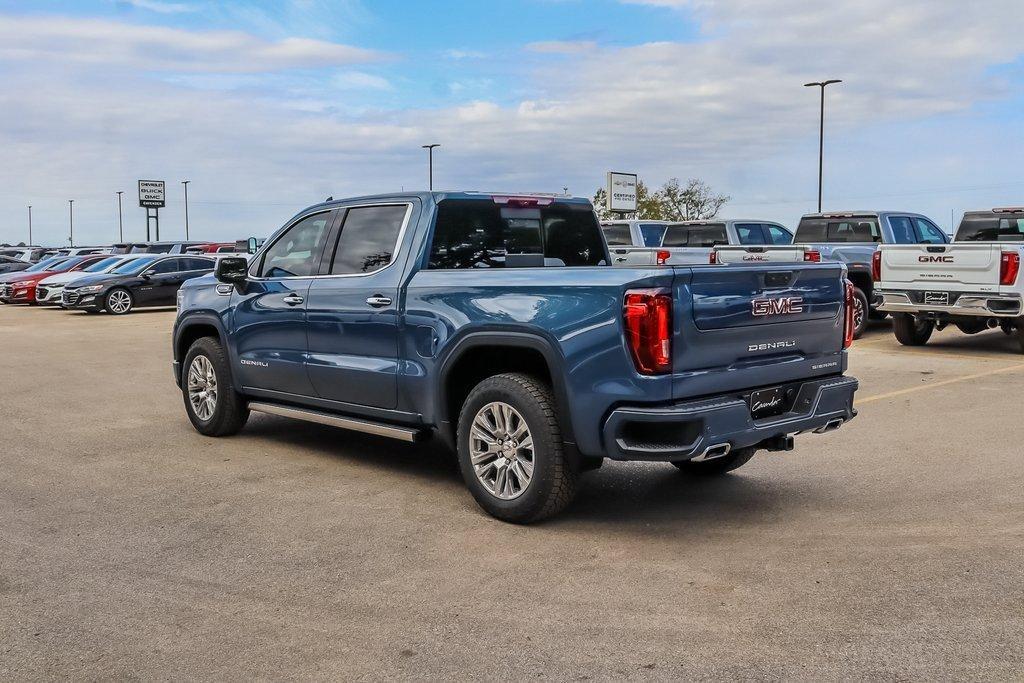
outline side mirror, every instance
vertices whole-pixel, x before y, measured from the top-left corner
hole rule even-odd
[[[240,284],[246,281],[248,274],[248,268],[249,264],[247,259],[242,257],[226,257],[218,260],[215,269],[215,275],[216,279],[224,283],[231,284]]]
[[[258,246],[257,241],[255,237],[250,237],[247,242],[247,249],[249,254],[253,254],[257,252]]]

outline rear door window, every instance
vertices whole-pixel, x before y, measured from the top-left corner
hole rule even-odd
[[[544,206],[514,207],[498,203],[490,199],[448,199],[439,203],[428,264],[430,269],[447,269],[558,266],[577,267],[605,264],[605,244],[601,228],[591,207],[587,204],[557,202]]]
[[[332,259],[330,273],[347,275],[356,274],[367,274],[383,268],[392,262],[397,245],[399,234],[409,208],[408,204],[359,207],[351,208],[346,213],[341,231]]]
[[[690,225],[679,224],[667,226],[662,246],[669,247],[712,247],[718,245],[727,245],[728,241],[725,224],[714,224]]]
[[[196,258],[185,258],[180,260],[183,262],[183,270],[188,271],[196,271],[213,270],[214,266],[214,262],[210,259]]]
[[[740,244],[747,245],[754,245],[765,244],[766,240],[764,232],[760,223],[745,223],[743,224],[735,224],[735,228],[737,233]]]

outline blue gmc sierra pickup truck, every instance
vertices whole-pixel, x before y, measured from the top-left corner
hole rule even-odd
[[[462,192],[432,192],[370,196],[320,203],[295,215],[250,258],[222,258],[214,275],[188,281],[180,292],[173,338],[173,369],[191,423],[203,435],[224,436],[240,431],[252,410],[412,441],[434,434],[455,449],[464,479],[476,501],[494,517],[521,524],[541,519],[562,510],[573,498],[581,472],[599,466],[604,458],[668,462],[691,474],[721,474],[743,465],[758,450],[790,450],[796,433],[829,431],[852,419],[856,379],[844,376],[853,331],[852,290],[842,263],[782,263],[613,268],[593,206],[583,198]]]

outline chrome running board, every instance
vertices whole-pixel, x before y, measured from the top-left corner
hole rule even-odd
[[[420,430],[359,419],[339,416],[333,414],[306,409],[261,402],[250,402],[247,407],[252,411],[259,412],[326,425],[386,437],[408,442],[417,442],[424,432]]]

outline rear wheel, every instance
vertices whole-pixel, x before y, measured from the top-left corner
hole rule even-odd
[[[566,456],[552,391],[548,385],[530,376],[518,373],[507,373],[485,379],[472,390],[463,405],[458,422],[458,453],[460,469],[467,486],[478,504],[493,517],[513,523],[531,523],[553,515],[565,508],[575,495],[578,473]]]
[[[195,429],[206,436],[227,436],[238,432],[245,424],[249,416],[249,410],[242,396],[234,391],[230,369],[225,353],[218,341],[210,337],[204,337],[194,342],[185,356],[181,386],[187,414]]]
[[[858,287],[854,287],[854,338],[860,338],[866,329],[868,322],[869,305],[867,295]]]
[[[893,330],[897,339],[902,345],[913,346],[925,345],[932,334],[935,325],[933,321],[915,317],[909,314],[899,313],[893,315]]]
[[[109,291],[105,299],[105,307],[108,312],[115,315],[121,315],[129,313],[132,309],[134,302],[131,293],[126,289],[118,287]]]
[[[1024,353],[1024,318],[1018,320],[1016,329],[1015,334],[1019,343],[1021,348],[1021,352]]]
[[[700,476],[714,476],[721,475],[738,468],[747,463],[755,453],[755,448],[736,449],[724,456],[710,460],[697,462],[687,461],[673,462],[672,464],[680,470],[688,474]]]

